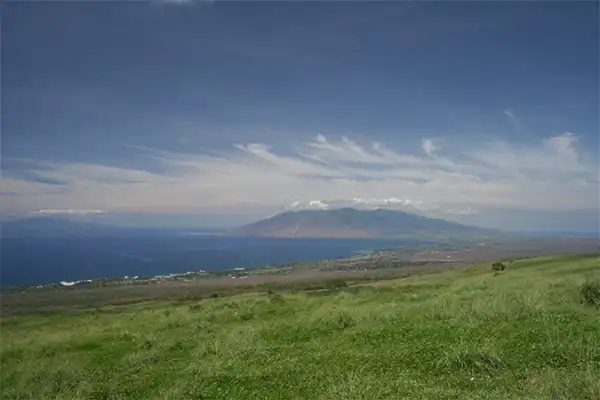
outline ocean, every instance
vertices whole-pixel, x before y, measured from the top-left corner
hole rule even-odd
[[[420,241],[365,239],[292,239],[245,237],[222,235],[169,235],[150,237],[103,237],[3,238],[0,243],[0,282],[2,287],[51,283],[63,280],[70,281],[102,277],[149,276],[197,270],[213,271],[240,267],[247,268],[281,264],[291,262],[346,257],[369,251],[391,247],[426,244]]]

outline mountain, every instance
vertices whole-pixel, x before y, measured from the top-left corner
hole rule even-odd
[[[331,210],[314,210],[288,211],[254,223],[238,228],[234,233],[242,235],[255,236],[285,237],[360,238],[400,238],[423,239],[463,239],[489,237],[496,237],[502,234],[498,231],[468,226],[440,219],[430,218],[400,211],[380,209],[374,210],[359,210],[351,208],[343,208]]]

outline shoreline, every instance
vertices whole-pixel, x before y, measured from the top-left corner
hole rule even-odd
[[[232,281],[258,275],[262,277],[278,275],[288,275],[292,272],[305,270],[316,271],[335,271],[340,272],[349,271],[362,272],[374,270],[391,269],[440,264],[447,265],[465,264],[522,257],[559,254],[594,252],[598,250],[599,242],[597,238],[530,238],[517,241],[495,242],[444,243],[355,251],[353,256],[330,259],[310,260],[303,260],[271,265],[264,265],[256,267],[240,267],[217,270],[198,269],[181,272],[166,272],[162,274],[148,275],[90,277],[74,281],[61,281],[43,284],[26,284],[0,288],[0,293],[9,293],[19,291],[65,290],[112,286],[162,284],[169,282],[191,282],[224,277]]]

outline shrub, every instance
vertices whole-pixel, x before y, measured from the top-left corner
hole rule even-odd
[[[191,312],[199,311],[203,309],[202,304],[193,304],[188,307],[188,310]]]
[[[506,267],[505,266],[504,264],[500,262],[497,262],[492,264],[492,269],[495,271],[504,271]]]
[[[348,286],[344,279],[333,279],[328,281],[327,281],[325,285],[327,289],[328,288],[335,289],[340,288],[344,288]]]
[[[276,304],[282,304],[285,302],[282,296],[276,293],[271,290],[269,290],[267,294],[268,297],[271,303]]]
[[[222,304],[222,308],[234,309],[238,309],[239,307],[239,305],[237,303],[233,302],[227,302]]]
[[[238,321],[249,321],[255,319],[255,313],[251,310],[245,310],[243,311],[236,311],[234,314],[234,319]]]
[[[580,293],[582,298],[582,301],[587,304],[600,306],[600,280],[593,281],[589,281],[583,284],[580,289]]]

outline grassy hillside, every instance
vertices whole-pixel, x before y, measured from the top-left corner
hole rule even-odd
[[[72,313],[6,316],[1,319],[1,395],[3,399],[298,399],[421,399],[444,398],[467,399],[600,399],[600,306],[582,303],[581,288],[584,283],[600,279],[600,258],[595,255],[529,259],[512,263],[505,271],[494,276],[490,263],[466,269],[367,284],[328,291],[307,291],[272,293],[254,293],[190,302],[151,302]]]

